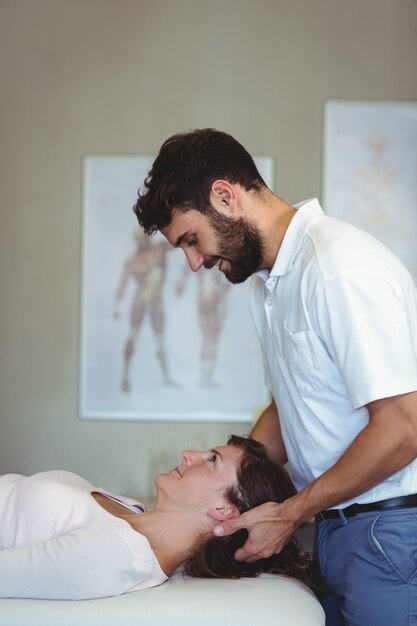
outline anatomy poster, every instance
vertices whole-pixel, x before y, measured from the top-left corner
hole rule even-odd
[[[324,209],[327,214],[347,221],[365,230],[387,245],[403,262],[417,280],[417,102],[328,101],[325,108],[324,181]]]
[[[162,235],[147,238],[138,227],[133,205],[154,159],[150,156],[90,156],[84,161],[84,183],[80,369],[80,416],[85,419],[108,419],[249,421],[268,398],[264,383],[262,359],[250,313],[248,282],[241,285],[231,285],[217,268],[191,273],[183,251],[171,248]],[[256,161],[266,183],[272,188],[273,162],[270,157],[257,157]]]

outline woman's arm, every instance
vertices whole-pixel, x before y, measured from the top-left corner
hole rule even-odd
[[[126,544],[116,534],[108,535],[94,529],[81,528],[62,536],[53,538],[42,543],[0,551],[0,598],[75,599],[89,599],[117,595],[129,590],[125,585],[131,581],[126,563],[132,562],[132,555]],[[124,572],[119,565],[124,562]]]

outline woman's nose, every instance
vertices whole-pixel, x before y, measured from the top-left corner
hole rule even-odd
[[[185,466],[189,466],[199,461],[204,453],[200,451],[192,450],[184,450],[182,453],[182,462],[183,462]]]
[[[182,462],[185,466],[189,466],[191,463],[191,455],[190,451],[186,450],[184,451],[183,451],[181,456]]]

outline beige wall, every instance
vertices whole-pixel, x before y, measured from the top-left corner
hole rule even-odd
[[[275,156],[277,191],[290,202],[321,194],[322,104],[325,98],[417,99],[417,0],[160,0],[0,0],[1,133],[0,140],[0,270],[1,274],[0,345],[0,472],[31,472],[57,467],[74,470],[109,488],[127,493],[145,493],[149,490],[151,461],[161,455],[168,463],[176,459],[177,451],[198,441],[206,447],[223,440],[232,431],[247,432],[247,425],[83,422],[77,418],[81,215],[81,165],[83,154],[154,154],[164,139],[174,132],[200,126],[214,126],[234,134],[254,153]]]

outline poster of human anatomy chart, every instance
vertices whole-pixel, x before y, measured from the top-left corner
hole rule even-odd
[[[87,419],[199,420],[248,421],[267,400],[261,354],[250,313],[248,281],[241,285],[231,285],[217,268],[191,273],[183,251],[171,248],[160,234],[148,239],[138,227],[132,207],[154,159],[146,156],[89,156],[84,161],[83,250],[80,368],[80,417]],[[272,187],[273,161],[268,157],[256,157],[257,165],[268,186]]]
[[[417,280],[417,102],[328,101],[325,108],[324,183],[323,208],[327,214],[350,222],[375,236],[397,254]]]

